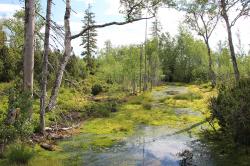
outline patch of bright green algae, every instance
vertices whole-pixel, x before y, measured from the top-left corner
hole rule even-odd
[[[127,136],[132,134],[134,130],[134,126],[135,126],[133,121],[128,119],[122,119],[121,117],[114,115],[113,117],[107,118],[100,118],[88,121],[84,124],[81,130],[81,133],[86,134],[92,134],[90,135],[90,139],[85,146],[86,147],[92,146],[96,147],[100,146],[101,147],[106,147],[110,146],[119,141],[123,140]]]
[[[149,109],[144,108],[144,104],[153,104],[154,100],[152,97],[151,93],[147,92],[139,96],[131,97],[128,102],[120,106],[119,111],[111,115],[111,117],[105,118],[101,118],[90,120],[84,123],[81,129],[81,133],[86,134],[91,134],[90,137],[91,141],[85,142],[85,148],[94,147],[109,147],[133,134],[134,130],[137,126],[142,124],[147,125],[166,125],[172,128],[182,128],[189,124],[195,123],[204,120],[204,116],[196,116],[185,114],[177,115],[172,107],[167,104],[165,108],[159,109]],[[183,102],[176,106],[180,106],[181,108],[186,107],[190,107],[198,110],[198,109],[207,107],[207,103],[203,103],[205,97],[199,92],[202,97],[197,100],[190,101],[184,100],[179,100],[168,98],[165,100],[173,100],[176,102]],[[188,87],[191,92],[197,94],[196,90],[196,86],[191,86]],[[160,87],[157,87],[156,90],[163,90],[164,86]]]
[[[207,116],[209,116],[208,106],[209,100],[209,99],[217,94],[216,90],[209,87],[204,86],[200,85],[188,85],[188,93],[183,94],[174,96],[175,97],[168,97],[164,102],[167,106],[171,107],[182,108],[191,108],[195,111],[198,111]]]

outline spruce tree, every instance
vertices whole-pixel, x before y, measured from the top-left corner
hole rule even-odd
[[[151,31],[151,35],[153,39],[157,39],[158,41],[159,35],[160,37],[162,27],[160,23],[159,19],[156,15],[155,18],[155,19],[152,23]]]
[[[88,29],[87,32],[82,35],[82,44],[80,45],[83,45],[84,51],[82,52],[82,56],[83,56],[85,61],[87,65],[87,70],[92,74],[94,73],[95,67],[94,57],[93,54],[94,54],[97,47],[96,42],[97,33],[95,29]],[[92,11],[91,13],[91,7],[89,4],[88,9],[85,10],[85,14],[83,22],[84,24],[83,29],[84,29],[95,24],[95,19],[94,21],[95,15]]]

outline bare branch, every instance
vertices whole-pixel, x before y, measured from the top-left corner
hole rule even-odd
[[[151,17],[140,18],[126,21],[122,22],[113,22],[97,25],[95,25],[87,27],[84,29],[79,33],[75,35],[73,35],[71,36],[71,40],[75,39],[79,37],[87,31],[94,28],[94,29],[99,28],[103,28],[108,26],[117,25],[123,25],[135,22],[142,20],[150,19],[154,17],[155,16],[151,16]]]
[[[250,9],[250,5],[249,7],[248,5],[250,2],[246,2],[248,3],[242,4],[242,7],[240,11],[237,16],[233,19],[230,25],[230,27],[234,26],[237,20],[242,16],[249,16]]]

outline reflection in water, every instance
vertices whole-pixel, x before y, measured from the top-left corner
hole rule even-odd
[[[204,145],[197,141],[197,138],[188,131],[193,128],[203,124],[206,121],[192,125],[187,128],[179,131],[169,128],[166,126],[137,126],[136,134],[122,142],[110,148],[102,149],[98,151],[92,150],[84,150],[77,146],[66,147],[66,143],[64,147],[65,152],[75,154],[72,160],[79,160],[76,165],[99,166],[179,166],[182,159],[178,154],[186,150],[191,152],[193,165],[202,166],[210,166],[214,165],[211,155]],[[162,106],[159,100],[170,95],[174,95],[172,93],[182,94],[188,91],[186,87],[170,86],[164,90],[158,91],[153,91],[152,95],[154,99],[153,108],[161,108]],[[175,109],[176,114],[188,114],[196,116],[200,116],[200,113],[194,113],[190,108],[181,108]],[[82,134],[68,141],[81,144],[88,139],[88,135]]]
[[[213,165],[211,157],[205,147],[198,141],[193,137],[189,137],[187,133],[183,133],[176,135],[170,135],[175,131],[166,127],[141,126],[138,130],[142,131],[141,134],[134,135],[134,136],[126,140],[122,146],[115,146],[102,152],[98,152],[90,151],[86,152],[84,156],[84,165],[97,166],[118,166],[128,165],[139,166],[155,166],[159,165],[164,166],[179,166],[181,158],[177,154],[185,150],[190,150],[193,154],[193,164],[196,165],[208,166]],[[163,136],[168,135],[165,137]]]

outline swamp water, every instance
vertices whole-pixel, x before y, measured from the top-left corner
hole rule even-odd
[[[109,148],[91,149],[87,150],[78,146],[84,144],[85,141],[91,138],[89,134],[81,134],[72,138],[59,142],[59,144],[62,148],[64,152],[71,156],[69,163],[76,165],[99,166],[165,166],[179,166],[183,161],[183,157],[180,157],[180,153],[187,151],[192,155],[191,160],[193,165],[202,166],[207,166],[214,165],[212,156],[203,144],[199,142],[197,137],[188,130],[183,129],[178,131],[177,129],[170,128],[167,126],[148,126],[142,125],[137,127],[133,135],[125,140]],[[185,87],[179,86],[169,86],[162,90],[152,92],[153,102],[152,112],[156,108],[164,107],[160,101],[160,100],[169,96],[179,94],[187,93],[188,89]],[[176,115],[185,114],[196,116],[201,116],[200,113],[189,108],[174,108]]]

